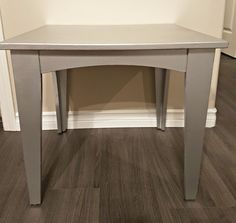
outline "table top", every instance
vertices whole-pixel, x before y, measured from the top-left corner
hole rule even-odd
[[[0,49],[37,50],[132,50],[165,49],[178,49],[201,48],[224,48],[228,46],[227,42],[223,40],[188,29],[182,27],[174,24],[155,24],[151,25],[88,25],[84,26],[78,25],[50,25],[44,26],[32,31],[23,34],[0,43]]]

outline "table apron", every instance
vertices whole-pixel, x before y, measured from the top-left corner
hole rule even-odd
[[[43,73],[54,71],[74,68],[81,67],[85,67],[105,65],[128,65],[141,66],[156,67],[179,71],[184,72],[186,71],[188,51],[187,49],[182,49],[180,50],[119,50],[111,51],[113,50],[85,51],[59,51],[43,50],[39,52],[41,71]]]

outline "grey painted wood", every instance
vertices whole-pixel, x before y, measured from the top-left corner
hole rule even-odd
[[[164,131],[166,126],[167,105],[168,95],[169,78],[170,74],[169,73],[166,69],[156,68],[155,69],[155,78],[156,104],[156,110],[157,124],[157,128],[158,128]]]
[[[42,72],[47,72],[64,69],[79,67],[84,67],[100,65],[135,65],[142,66],[157,67],[166,68],[182,72],[186,72],[187,56],[187,50],[138,50],[132,51],[129,50],[125,51],[41,51],[40,56],[41,68]]]
[[[62,133],[66,131],[67,129],[67,120],[68,116],[67,105],[67,70],[60,70],[62,71],[53,72],[54,87],[56,106],[57,123],[58,127],[58,133]]]
[[[173,24],[155,24],[151,25],[105,25],[88,26],[48,25],[0,43],[0,49],[16,49],[51,50],[125,50],[132,49],[130,50],[147,49],[166,49],[201,48],[218,48],[227,47],[228,43],[226,41],[219,39]]]
[[[214,50],[209,49],[201,50],[189,50],[188,61],[185,84],[185,132],[184,136],[185,150],[185,198],[187,200],[192,200],[196,199],[198,188],[202,155],[205,127],[207,112],[210,89],[211,83],[212,72],[214,57]]]
[[[203,140],[213,61],[215,48],[227,47],[227,42],[174,25],[142,25],[140,26],[47,26],[6,41],[0,44],[0,49],[20,49],[23,51],[12,51],[14,72],[22,131],[24,156],[31,204],[39,204],[41,201],[41,74],[48,71],[63,70],[76,67],[100,65],[137,65],[158,67],[164,69],[174,69],[180,71],[187,71],[186,80],[185,151],[185,199],[195,199],[198,186]],[[65,79],[60,83],[56,81],[59,87],[57,92],[58,102],[58,107],[61,117],[65,117],[66,91]],[[62,132],[65,128],[65,119],[60,118],[61,128]],[[167,93],[167,82],[165,79],[165,87],[161,90]],[[61,75],[56,75],[57,79],[61,79]],[[31,49],[35,51],[25,51],[25,49]],[[158,168],[155,168],[158,174]],[[161,118],[163,123],[164,117]],[[64,79],[66,75],[62,75]],[[162,107],[166,107],[165,103]]]
[[[17,100],[20,122],[23,146],[24,157],[28,188],[29,190],[30,204],[35,205],[41,203],[41,121],[41,117],[42,103],[41,99],[42,91],[42,80],[40,70],[39,57],[37,51],[11,51],[12,58],[12,62],[13,66]]]

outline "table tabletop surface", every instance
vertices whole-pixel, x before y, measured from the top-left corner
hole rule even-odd
[[[155,24],[151,25],[47,25],[7,40],[0,43],[0,49],[23,50],[139,50],[162,49],[180,49],[203,48],[224,48],[228,46],[228,43],[224,40],[207,35],[173,24]]]

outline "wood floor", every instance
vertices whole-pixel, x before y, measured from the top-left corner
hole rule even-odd
[[[30,207],[28,200],[22,154],[22,149],[20,133],[9,133],[0,131],[0,222],[15,223],[40,223],[44,222],[57,223],[159,223],[198,223],[236,223],[236,217],[236,78],[236,61],[223,55],[221,66],[217,103],[218,115],[217,126],[212,129],[207,129],[206,133],[202,172],[198,197],[195,202],[184,202],[183,197],[183,128],[168,128],[164,133],[153,128],[111,129],[74,130],[60,136],[54,131],[44,131],[43,136],[43,181],[44,195],[42,207]]]

